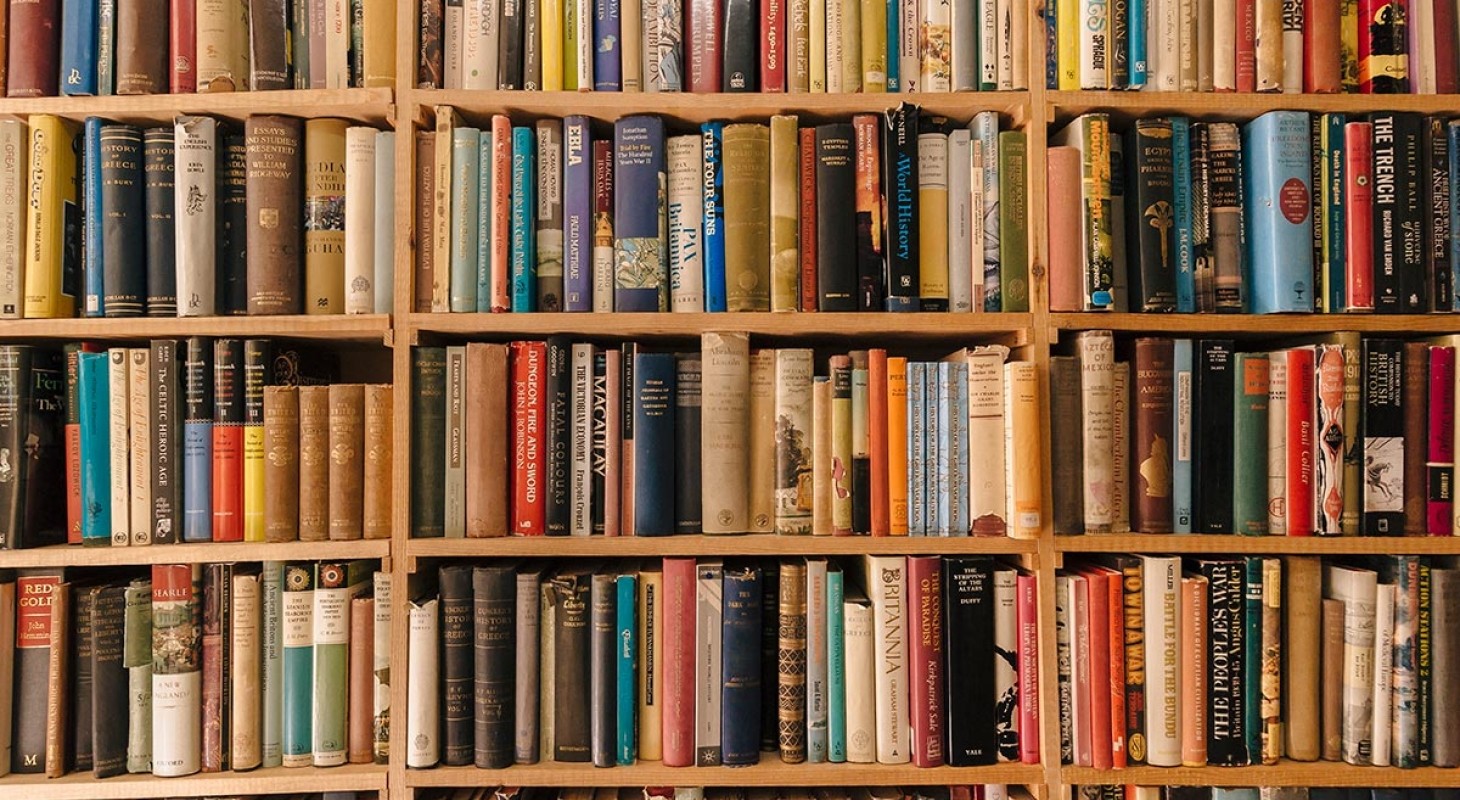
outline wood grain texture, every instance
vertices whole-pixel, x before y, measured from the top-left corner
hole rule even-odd
[[[347,765],[333,768],[273,768],[242,772],[200,773],[185,777],[160,779],[138,774],[121,775],[96,781],[89,772],[71,774],[61,778],[47,780],[42,775],[11,775],[0,778],[0,796],[24,797],[28,800],[111,800],[123,798],[158,798],[182,796],[209,796],[338,791],[384,792],[386,769],[376,765]]]
[[[269,560],[340,560],[360,558],[375,559],[388,558],[391,544],[384,540],[341,542],[288,542],[266,543],[242,542],[212,542],[126,547],[63,545],[17,550],[0,550],[0,568],[35,568],[65,566],[103,567],[110,566],[224,562],[257,562]],[[221,789],[204,794],[250,793],[232,789]],[[0,796],[5,796],[5,783],[0,780]]]
[[[391,315],[289,316],[235,316],[167,318],[61,319],[0,320],[0,341],[34,340],[74,340],[80,338],[99,341],[140,340],[158,338],[180,338],[198,335],[216,337],[267,337],[381,344],[391,341]]]
[[[1045,777],[1042,767],[1012,763],[983,767],[953,767],[919,768],[908,765],[832,763],[786,765],[773,755],[762,754],[760,764],[742,767],[666,767],[656,762],[642,762],[632,766],[598,769],[589,764],[546,762],[533,765],[520,765],[501,770],[485,770],[467,767],[407,771],[406,782],[413,787],[454,786],[551,786],[555,787],[598,786],[766,786],[943,785],[988,783],[1037,784]]]

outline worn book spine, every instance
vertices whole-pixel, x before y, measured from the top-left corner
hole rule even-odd
[[[1451,536],[1453,496],[1454,439],[1446,433],[1453,430],[1454,423],[1455,361],[1455,348],[1446,346],[1430,346],[1429,351],[1428,437],[1426,452],[1426,532],[1431,535]]]
[[[344,312],[346,246],[345,215],[338,210],[346,201],[345,151],[346,121],[337,119],[310,119],[304,123],[304,312],[311,314],[335,314]]]
[[[1230,340],[1205,339],[1196,342],[1196,361],[1193,371],[1193,432],[1191,458],[1196,473],[1192,482],[1193,530],[1208,533],[1228,533],[1232,531],[1233,499],[1230,494],[1213,491],[1207,476],[1231,476],[1233,472],[1233,442],[1231,428],[1221,427],[1233,418],[1234,388],[1237,378],[1233,356],[1234,343]]]
[[[743,123],[724,126],[723,131],[723,173],[724,273],[726,308],[732,311],[765,311],[771,309],[770,214],[771,183],[766,165],[769,159],[770,133],[766,125]]]
[[[438,690],[440,676],[439,599],[432,595],[413,598],[407,602],[406,609],[409,619],[408,634],[409,652],[415,654],[408,662],[407,683],[413,690],[408,705],[409,711],[404,728],[407,739],[407,763],[409,767],[427,768],[436,766],[440,758],[440,710]]]
[[[174,178],[176,182],[174,215],[176,230],[176,287],[179,316],[210,316],[216,313],[217,199],[214,191],[219,140],[216,120],[208,117],[186,116],[178,118],[174,126],[176,163]]]
[[[783,562],[780,567],[779,582],[779,648],[778,698],[779,748],[782,761],[786,763],[802,763],[806,757],[806,638],[807,592],[806,565],[802,562]]]
[[[668,270],[664,199],[666,180],[663,121],[657,117],[640,115],[623,118],[615,123],[614,148],[615,236],[614,311],[663,311],[669,308]],[[638,198],[657,198],[649,202]]]
[[[242,541],[244,537],[243,508],[243,440],[245,373],[245,341],[237,339],[214,340],[212,455],[212,493],[211,497],[213,541]]]
[[[811,380],[814,372],[812,351],[808,349],[783,348],[775,351],[775,416],[790,432],[777,437],[775,462],[776,466],[775,496],[776,500],[775,532],[784,536],[811,533],[811,507],[809,493],[803,488],[810,480],[810,460],[804,443],[811,439]]]
[[[512,706],[515,701],[514,689],[516,606],[518,577],[511,565],[476,566],[472,573],[473,613],[473,763],[480,769],[499,769],[513,764]]]
[[[373,228],[376,216],[375,201],[378,192],[375,185],[378,131],[372,127],[352,126],[346,129],[344,172],[345,180],[345,231],[344,312],[355,314],[372,313],[376,308],[374,280],[375,276],[376,236]]]
[[[618,748],[617,689],[617,575],[600,573],[592,576],[590,604],[591,630],[589,638],[590,652],[590,722],[592,762],[598,767],[610,767],[616,765]]]
[[[299,394],[298,538],[307,541],[323,541],[328,539],[329,527],[329,386],[300,386]]]
[[[157,565],[152,568],[153,665],[152,684],[152,771],[154,775],[168,777],[192,774],[200,769],[202,698],[201,649],[198,633],[202,623],[199,593],[203,584],[199,565]]]
[[[749,448],[744,436],[749,422],[748,388],[750,375],[749,336],[742,334],[704,333],[702,337],[701,358],[702,373],[700,430],[702,521],[703,533],[736,533],[748,530]]]
[[[1180,689],[1180,622],[1182,615],[1180,560],[1175,558],[1158,556],[1141,556],[1145,629],[1148,672],[1147,691],[1147,762],[1153,766],[1176,766],[1182,764],[1182,701]]]
[[[770,181],[769,210],[771,223],[769,233],[770,281],[771,311],[794,311],[800,308],[799,286],[801,271],[799,244],[801,148],[796,115],[778,115],[771,118],[769,146]]]
[[[278,542],[296,539],[299,535],[300,467],[300,388],[293,386],[272,386],[264,388],[263,398],[264,430],[263,454],[265,458],[264,481],[264,535],[266,541]]]
[[[244,124],[247,165],[247,280],[248,314],[299,314],[304,308],[302,288],[304,226],[303,187],[304,126],[301,120],[287,116],[262,115],[250,117]]]
[[[229,768],[231,751],[231,716],[230,709],[231,689],[226,685],[236,679],[232,674],[232,588],[233,566],[226,564],[209,564],[204,567],[202,611],[202,673],[203,677],[202,704],[203,715],[211,723],[203,726],[203,745],[201,765],[202,772],[217,772]]]
[[[474,625],[473,566],[454,564],[439,569],[441,638],[441,662],[442,764],[449,766],[461,766],[473,763],[474,740],[473,725],[473,694],[474,678],[473,655]]]
[[[1265,456],[1268,448],[1268,423],[1270,362],[1265,354],[1236,353],[1233,368],[1233,442],[1234,488],[1232,516],[1233,532],[1252,535],[1268,534],[1268,479]]]
[[[145,308],[148,270],[145,264],[145,227],[141,224],[144,211],[142,172],[142,137],[140,129],[126,125],[101,125],[99,138],[100,162],[91,165],[100,175],[100,219],[95,222],[101,227],[100,251],[91,262],[103,271],[103,294],[101,307],[109,317],[141,316]]]
[[[586,571],[570,569],[557,574],[544,584],[544,597],[553,615],[553,686],[554,696],[551,746],[555,760],[569,762],[589,762],[591,758],[592,729],[589,712],[591,707],[591,590],[592,576]]]
[[[334,384],[329,387],[329,432],[328,436],[329,458],[328,474],[329,496],[329,539],[334,540],[349,540],[362,538],[363,532],[364,466],[364,386],[360,384]],[[369,492],[379,491],[381,487],[370,487]]]
[[[663,564],[663,620],[664,624],[663,707],[662,756],[666,766],[691,766],[697,762],[695,746],[695,675],[696,602],[697,584],[694,559],[666,558]]]
[[[502,344],[470,343],[466,346],[466,377],[474,385],[483,389],[467,393],[465,408],[465,429],[473,444],[465,450],[465,535],[469,537],[501,536],[507,534],[508,483],[499,478],[507,474],[508,460],[508,347]],[[373,493],[367,493],[367,507]]]
[[[363,471],[361,528],[364,539],[388,539],[392,528],[393,490],[393,387],[388,384],[365,384],[364,389]],[[505,445],[500,441],[494,446],[500,451]]]

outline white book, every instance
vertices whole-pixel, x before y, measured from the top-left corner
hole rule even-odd
[[[1004,365],[1009,349],[1002,345],[985,345],[967,350],[968,439],[969,469],[969,516],[975,534],[1007,532],[1007,481],[1004,437],[1006,433]]]
[[[1181,54],[1179,37],[1181,8],[1181,0],[1148,0],[1148,86],[1158,91],[1176,91],[1180,89]]]
[[[899,40],[896,46],[902,92],[918,92],[924,90],[920,80],[920,57],[918,42],[919,4],[918,0],[901,0],[896,8],[889,7],[888,14],[899,13]],[[889,42],[888,46],[891,51],[893,43]],[[828,0],[829,5],[836,4]]]
[[[1304,0],[1283,0],[1282,14],[1283,24],[1283,81],[1282,92],[1287,93],[1301,93],[1304,89]],[[1429,4],[1421,2],[1412,5],[1424,6]]]
[[[345,154],[345,313],[350,314],[374,313],[375,308],[375,253],[376,187],[377,130],[371,127],[353,126],[346,129]],[[394,153],[386,153],[388,159]]]
[[[1103,0],[1079,0],[1080,37],[1079,42],[1079,84],[1082,89],[1102,90],[1108,88],[1109,72],[1109,29],[1108,4]]]
[[[974,269],[971,247],[971,230],[974,218],[971,205],[972,197],[970,182],[972,177],[970,131],[965,128],[956,128],[948,134],[948,197],[947,208],[949,309],[955,312],[973,312],[972,291]],[[982,271],[980,258],[980,280]]]
[[[194,35],[196,87],[199,92],[246,90],[248,77],[248,9],[242,0],[200,0],[195,7]],[[218,88],[213,89],[215,80]]]
[[[863,559],[863,585],[869,588],[874,618],[874,651],[876,718],[876,756],[878,764],[907,764],[910,758],[911,730],[909,719],[909,684],[907,641],[907,612],[905,596],[906,559],[902,556],[881,556],[865,555]]]
[[[1269,354],[1268,437],[1268,531],[1270,535],[1286,535],[1287,529],[1285,509],[1287,456],[1287,354],[1285,350],[1273,350]]]
[[[1178,83],[1180,91],[1190,92],[1198,90],[1198,40],[1199,34],[1197,26],[1199,12],[1197,6],[1198,0],[1178,0],[1178,26],[1177,30],[1179,53]]]
[[[393,313],[395,232],[394,215],[395,167],[395,131],[376,131],[374,219],[374,245],[372,286],[374,297],[373,312],[379,314]]]
[[[391,660],[391,628],[393,623],[392,602],[392,574],[387,571],[375,571],[373,578],[373,593],[374,597],[372,702],[375,757],[375,763],[382,763],[389,750],[388,740],[383,741],[379,732],[381,724],[387,724],[389,719],[391,686],[389,675]]]
[[[1017,668],[1018,639],[1017,620],[1017,571],[1001,567],[993,572],[993,601],[994,689],[997,706],[995,725],[999,740],[1017,740],[1020,727],[1018,707]],[[1001,746],[998,751],[998,761],[1018,760],[1008,758]],[[1012,697],[1016,702],[1005,702]]]
[[[445,537],[450,538],[461,538],[465,536],[465,468],[463,448],[465,444],[465,399],[466,383],[464,346],[451,346],[446,348],[446,428],[444,501],[445,505]]]
[[[1146,721],[1147,762],[1153,766],[1178,766],[1182,765],[1181,742],[1180,642],[1181,586],[1180,558],[1175,557],[1142,555],[1142,581],[1145,590],[1143,616],[1146,639],[1147,684]]]
[[[1130,533],[1129,472],[1130,421],[1129,408],[1130,362],[1122,361],[1114,364],[1112,402],[1112,449],[1113,453],[1112,466],[1112,530],[1116,533]]]
[[[282,587],[283,561],[267,561],[262,564],[260,612],[262,621],[260,689],[261,703],[261,766],[266,768],[282,766],[282,722],[283,718],[282,689],[283,604]]]
[[[702,526],[705,534],[742,533],[749,529],[749,450],[744,437],[750,425],[748,388],[750,380],[749,336],[745,333],[707,333],[702,334],[701,361],[702,374],[701,433]]]
[[[111,488],[111,546],[128,546],[131,542],[131,514],[130,510],[131,486],[129,449],[130,445],[130,372],[127,348],[115,347],[108,350],[109,426],[109,453]]]
[[[199,772],[202,737],[202,672],[195,661],[190,670],[185,663],[176,666],[187,671],[155,670],[152,676],[152,775],[159,777],[176,777],[189,775]],[[181,615],[183,603],[180,598],[160,597],[153,586],[153,620],[161,619],[163,615]],[[175,629],[171,634],[154,633],[154,656],[160,669],[166,662],[164,655],[157,652],[157,644],[162,636],[174,637],[183,635]],[[190,567],[192,585],[197,588],[201,582],[201,567],[195,564]],[[200,603],[203,599],[195,594],[191,602]]]
[[[594,72],[594,49],[596,40],[594,33],[595,3],[591,0],[577,0],[578,10],[573,19],[576,30],[576,78],[579,91],[593,91],[595,81]]]
[[[1055,576],[1055,626],[1057,691],[1059,722],[1060,764],[1074,764],[1074,747],[1073,732],[1075,715],[1079,713],[1074,704],[1073,691],[1073,668],[1071,583],[1071,576],[1060,573]]]
[[[443,23],[443,73],[442,78],[445,89],[464,89],[464,68],[465,13],[464,0],[446,0]]]
[[[494,90],[498,89],[498,58],[500,31],[501,0],[464,0],[464,29],[462,67],[462,89]]]
[[[809,91],[813,93],[827,93],[827,9],[828,4],[826,0],[810,0],[809,41],[809,60],[810,66]],[[895,13],[895,9],[890,8],[888,14]]]
[[[130,543],[135,546],[150,545],[152,541],[153,508],[152,497],[151,447],[153,432],[150,397],[151,378],[149,364],[149,347],[127,348],[128,372],[128,445],[130,512]]]
[[[1376,587],[1375,624],[1374,633],[1375,641],[1371,761],[1374,766],[1389,766],[1391,762],[1392,742],[1392,711],[1396,586],[1392,584],[1381,584]]]
[[[845,40],[843,28],[846,8],[850,3],[838,2],[834,0],[826,0],[825,7],[825,89],[826,93],[842,93],[847,91],[844,80]]]
[[[1213,58],[1212,75],[1213,91],[1236,91],[1236,68],[1235,59],[1238,11],[1236,0],[1215,0],[1212,21]]]
[[[179,317],[211,316],[215,313],[216,159],[217,128],[215,119],[198,116],[179,116],[175,123],[175,207],[174,211],[177,306]]]
[[[978,79],[982,88],[997,85],[998,75],[998,9],[997,0],[977,0],[978,13],[978,54],[979,58]]]
[[[570,416],[572,436],[569,441],[571,452],[571,466],[569,476],[570,496],[570,535],[587,537],[592,531],[592,446],[593,381],[595,346],[587,343],[575,343],[572,347]]]
[[[1412,46],[1410,50],[1409,63],[1410,75],[1413,91],[1419,94],[1433,94],[1437,92],[1436,55],[1436,35],[1434,11],[1434,3],[1421,1],[1411,2],[1408,7],[1411,13],[1410,28]],[[1442,34],[1448,38],[1456,35],[1458,31],[1449,31]]]
[[[677,312],[700,312],[704,310],[704,268],[702,230],[704,184],[702,138],[697,134],[669,137],[666,152],[668,171],[667,207],[671,310]]]
[[[721,742],[721,698],[723,679],[721,667],[722,651],[723,565],[719,559],[705,559],[696,564],[697,587],[696,604],[694,695],[695,705],[695,728],[696,766],[717,766],[722,763]]]
[[[1341,600],[1344,605],[1342,756],[1346,763],[1366,766],[1371,760],[1373,725],[1373,681],[1375,661],[1375,627],[1377,592],[1377,575],[1370,570],[1336,564],[1325,564],[1324,591],[1325,598]]]
[[[261,762],[261,659],[261,576],[257,574],[236,574],[232,578],[231,653],[232,674],[225,679],[232,697],[230,705],[231,717],[230,768],[237,770],[257,768]],[[252,658],[241,657],[244,653],[253,654]]]
[[[1214,91],[1215,84],[1216,34],[1214,17],[1217,11],[1216,0],[1196,0],[1196,9],[1197,15],[1195,40],[1197,48],[1196,58],[1197,80],[1197,90],[1205,92]],[[1233,72],[1235,81],[1235,45],[1232,52],[1234,67]]]
[[[1026,51],[1027,43],[1014,39],[1013,10],[1013,0],[996,0],[997,84],[997,90],[1012,90],[1014,62],[1021,59]]]
[[[439,761],[440,733],[439,649],[440,645],[438,612],[439,600],[435,597],[409,601],[407,610],[409,619],[408,635],[407,714],[405,735],[407,767],[428,768],[435,767]]]
[[[1080,334],[1077,340],[1081,373],[1083,455],[1083,510],[1086,533],[1109,533],[1113,531],[1114,517],[1111,488],[1114,482],[1113,456],[1114,408],[1114,339],[1109,331],[1090,331]]]
[[[24,210],[26,206],[26,158],[28,135],[25,123],[17,119],[0,120],[0,319],[16,319],[22,317],[24,276]]]
[[[861,590],[848,585],[847,596],[843,603],[845,653],[847,763],[872,763],[876,761],[875,730],[876,726],[875,631],[872,606]]]
[[[806,760],[810,763],[822,763],[828,761],[829,731],[827,633],[828,619],[827,596],[827,559],[813,556],[806,561],[806,621],[805,644],[807,650],[806,667]]]

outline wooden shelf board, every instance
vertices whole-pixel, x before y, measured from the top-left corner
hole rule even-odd
[[[1044,94],[1052,109],[1051,120],[1060,123],[1080,114],[1095,111],[1108,111],[1129,117],[1179,114],[1228,119],[1248,119],[1272,110],[1299,110],[1317,113],[1336,112],[1366,114],[1377,110],[1417,112],[1427,114],[1452,114],[1457,105],[1457,97],[1453,95],[1394,95],[1328,94],[1234,93],[1186,92],[1055,91]]]
[[[64,545],[18,550],[0,550],[0,567],[7,568],[76,566],[90,567],[184,563],[235,562],[253,562],[271,560],[317,560],[351,558],[383,559],[389,556],[390,540],[357,540],[348,541],[263,543],[223,542],[186,543],[130,547]]]
[[[921,313],[895,314],[880,312],[844,313],[577,313],[483,314],[411,313],[408,323],[416,334],[542,336],[557,334],[615,337],[671,336],[696,337],[707,331],[741,331],[760,336],[854,338],[881,337],[900,340],[941,339],[962,335],[974,336],[1009,335],[1015,345],[1026,343],[1034,316],[1026,313]]]
[[[39,775],[10,775],[0,779],[0,797],[25,798],[29,800],[100,800],[194,796],[247,795],[306,792],[343,791],[384,791],[387,768],[383,765],[363,764],[324,768],[273,768],[242,772],[203,773],[177,778],[158,778],[151,775],[125,775],[96,780],[90,773],[74,773],[58,779],[48,779]]]
[[[1276,315],[1230,314],[1061,312],[1048,315],[1054,330],[1076,331],[1100,329],[1119,331],[1159,333],[1219,333],[1248,337],[1325,334],[1337,331],[1355,331],[1371,333],[1430,335],[1460,333],[1460,314],[1400,315],[1356,314],[1298,314]]]
[[[485,770],[472,767],[448,767],[406,771],[406,785],[415,787],[466,786],[778,786],[939,785],[993,783],[1018,784],[1043,783],[1045,772],[1042,766],[1014,764],[961,768],[954,767],[918,768],[911,765],[849,764],[785,764],[772,756],[764,756],[760,764],[743,767],[668,767],[656,762],[643,762],[627,767],[595,768],[590,764],[550,762],[514,766],[499,770]]]
[[[1262,536],[1183,534],[1113,534],[1054,536],[1055,551],[1065,553],[1253,553],[1330,555],[1351,554],[1460,554],[1460,537],[1284,536]]]
[[[1098,770],[1086,767],[1061,767],[1060,774],[1062,782],[1068,785],[1228,786],[1444,787],[1460,786],[1460,769],[1428,767],[1405,769],[1386,767],[1358,766],[1333,762],[1297,762],[1284,760],[1275,765],[1236,767],[1137,767],[1115,770]]]
[[[92,318],[0,320],[0,340],[48,339],[109,341],[183,337],[196,335],[215,337],[245,336],[342,341],[381,344],[392,340],[391,316],[383,314],[361,315],[240,316],[96,319]]]
[[[844,555],[867,553],[884,554],[1027,554],[1037,552],[1037,541],[1001,537],[954,537],[782,536],[762,534],[758,535],[685,535],[658,537],[509,537],[458,539],[412,539],[406,550],[411,558],[449,557],[546,557],[568,555],[580,557],[753,556]]]
[[[280,114],[304,117],[339,117],[382,125],[394,119],[393,91],[383,89],[325,89],[189,94],[123,95],[84,97],[0,98],[0,115],[54,114],[76,120],[97,116],[124,122],[169,122],[178,114],[203,114],[239,120],[251,115]]]
[[[607,122],[634,113],[655,113],[684,122],[698,123],[711,120],[764,122],[774,114],[796,114],[818,120],[845,120],[855,113],[881,113],[905,101],[919,105],[925,113],[943,115],[964,123],[979,111],[992,110],[1015,117],[1016,123],[1025,121],[1030,100],[1029,92],[981,92],[902,94],[855,93],[837,94],[738,93],[734,94],[486,91],[468,90],[412,90],[409,97],[424,106],[423,113],[436,105],[448,105],[477,122],[492,114],[506,114],[519,124],[527,119],[579,114]]]

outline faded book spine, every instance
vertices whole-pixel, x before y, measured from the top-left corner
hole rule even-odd
[[[247,278],[248,314],[299,314],[304,307],[301,280],[303,235],[302,192],[303,122],[291,117],[267,115],[250,117],[245,123],[245,145],[247,157]]]

